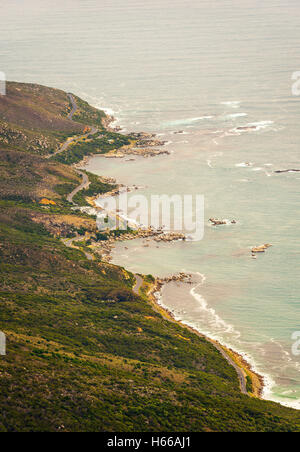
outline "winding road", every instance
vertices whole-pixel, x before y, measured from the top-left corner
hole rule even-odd
[[[139,291],[142,286],[144,281],[142,277],[138,275],[134,275],[136,279],[136,283],[134,287],[133,288],[133,292],[137,295],[139,295]]]
[[[93,126],[89,132],[78,136],[68,138],[58,151],[45,158],[49,158],[62,152],[66,150],[71,144],[75,143],[84,138],[97,133],[98,129]],[[73,200],[74,196],[80,191],[89,187],[90,183],[89,179],[86,173],[77,169],[76,171],[82,178],[81,184],[77,187],[67,196],[67,200],[74,205],[77,205]],[[74,115],[78,109],[74,96],[68,92],[68,96],[72,104],[72,109],[67,118],[73,121]],[[67,247],[80,250],[80,247],[74,245],[73,242],[81,238],[78,234],[77,236],[69,239],[62,239],[63,242]],[[95,259],[94,255],[83,250],[82,250],[89,261],[93,261]]]
[[[222,355],[226,360],[236,371],[239,380],[241,392],[243,394],[248,395],[247,386],[247,384],[244,372],[232,359],[228,354],[223,347],[214,341],[206,337],[205,337]]]
[[[88,260],[91,261],[95,260],[95,256],[87,252],[80,249],[80,247],[73,245],[73,242],[81,238],[81,239],[83,238],[78,235],[77,236],[69,239],[62,239],[62,241],[64,244],[66,246],[70,248],[79,250],[84,252],[85,255]]]
[[[67,94],[69,98],[72,105],[72,109],[68,116],[68,119],[72,120],[74,115],[76,112],[78,108],[74,97],[71,93],[69,93]]]
[[[69,137],[55,153],[51,154],[46,157],[48,159],[63,152],[69,148],[69,146],[83,139],[87,138],[91,135],[95,135],[99,130],[95,127],[91,127],[91,130],[87,133],[80,135],[75,136],[73,137]],[[72,104],[72,109],[67,118],[73,121],[73,117],[76,112],[78,109],[75,99],[73,95],[69,93],[68,95]]]
[[[77,173],[82,176],[82,183],[76,188],[67,196],[67,200],[71,203],[75,205],[76,204],[73,200],[74,196],[79,192],[84,189],[88,188],[90,184],[89,178],[88,178],[87,174],[79,170],[77,170]]]

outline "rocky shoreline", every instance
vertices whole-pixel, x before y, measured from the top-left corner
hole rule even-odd
[[[101,255],[101,259],[106,262],[110,262],[112,258],[111,254],[116,242],[122,242],[129,241],[137,239],[146,239],[148,243],[143,246],[148,247],[150,246],[149,242],[154,241],[157,243],[169,243],[177,241],[186,239],[184,235],[180,233],[172,232],[167,233],[161,230],[156,230],[152,227],[145,229],[140,228],[129,232],[125,232],[121,235],[116,237],[112,234],[105,240],[96,242],[92,241],[90,248],[94,250]]]
[[[157,149],[166,145],[167,141],[158,140],[155,135],[157,134],[142,132],[137,133],[133,132],[126,135],[132,140],[132,144],[128,146],[124,146],[118,150],[113,150],[108,153],[103,155],[106,158],[123,158],[129,155],[139,156],[147,158],[148,157],[155,157],[161,155],[170,155],[170,152],[164,149]],[[121,127],[116,128],[111,130],[120,132]]]

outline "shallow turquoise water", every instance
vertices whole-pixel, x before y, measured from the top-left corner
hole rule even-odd
[[[200,242],[179,243],[146,248],[138,242],[122,245],[115,260],[133,270],[160,275],[169,274],[183,269],[205,275],[193,293],[186,287],[167,286],[163,294],[163,301],[178,317],[246,353],[260,371],[268,376],[269,387],[266,396],[300,408],[300,391],[299,358],[291,355],[292,333],[300,329],[299,276],[299,173],[274,174],[275,169],[299,168],[300,99],[291,94],[292,73],[300,69],[299,0],[234,1],[211,1],[153,0],[151,4],[134,0],[109,0],[23,1],[12,0],[1,6],[1,29],[0,70],[6,72],[8,79],[37,82],[62,88],[82,96],[98,107],[110,107],[126,129],[156,131],[169,141],[170,156],[127,162],[94,158],[89,167],[100,174],[115,176],[120,182],[147,186],[139,192],[147,194],[201,194],[205,196],[205,217],[237,218],[238,225],[215,229],[206,224],[204,239]],[[254,261],[249,254],[249,247],[267,242],[273,245],[266,254]],[[254,124],[258,128],[242,132],[236,128]],[[252,163],[250,167],[236,166],[246,162]],[[181,129],[187,134],[173,135]]]

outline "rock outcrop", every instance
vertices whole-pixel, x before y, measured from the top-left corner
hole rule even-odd
[[[279,170],[273,171],[276,173],[283,173],[296,172],[300,172],[300,169],[288,169],[284,170]]]
[[[260,246],[254,247],[252,249],[252,254],[259,253],[264,253],[266,250],[267,249],[273,245],[270,244],[265,244]]]
[[[214,218],[210,218],[209,221],[215,226],[222,225],[226,225],[228,224],[228,220],[223,219],[223,220],[216,219]],[[232,224],[237,224],[237,221],[234,219],[229,222]]]
[[[158,284],[162,285],[165,284],[172,282],[182,282],[191,283],[191,280],[192,276],[193,275],[182,272],[178,273],[180,274],[173,275],[169,277],[163,278],[161,278],[157,280]]]

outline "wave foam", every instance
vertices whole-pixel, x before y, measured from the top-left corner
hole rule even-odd
[[[225,119],[235,119],[241,117],[245,117],[249,115],[246,113],[236,113],[234,114],[230,114],[225,116]]]
[[[240,101],[228,101],[224,102],[221,102],[221,105],[223,105],[234,108],[239,108],[241,103]]]
[[[252,167],[253,165],[253,163],[249,162],[241,162],[243,163],[239,163],[234,166],[238,167]]]
[[[203,116],[191,118],[189,118],[178,120],[172,121],[165,123],[166,125],[170,126],[189,125],[199,121],[209,119],[213,119],[213,116],[206,115],[208,116]]]
[[[256,130],[259,130],[264,129],[268,127],[273,124],[274,124],[274,121],[268,120],[265,121],[255,122],[247,124],[246,127],[256,127]]]

